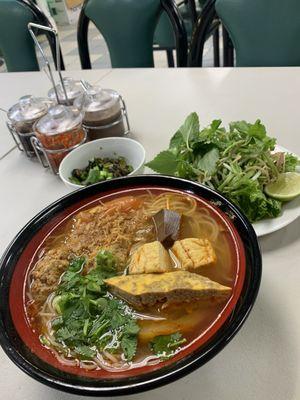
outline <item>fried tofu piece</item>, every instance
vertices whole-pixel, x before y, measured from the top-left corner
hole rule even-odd
[[[167,251],[159,241],[155,241],[153,242],[144,244],[132,255],[131,260],[129,266],[129,274],[136,274],[157,273],[161,273],[169,271],[172,269],[171,264],[172,266],[171,259]]]
[[[175,242],[171,250],[176,257],[181,263],[181,269],[196,273],[200,272],[202,267],[210,266],[214,264],[217,260],[215,252],[210,241],[206,239],[190,238],[185,239],[181,240]]]
[[[213,299],[222,300],[228,297],[231,292],[231,288],[220,284],[200,275],[186,271],[173,271],[160,274],[148,274],[128,275],[116,276],[105,280],[111,293],[123,299],[137,308],[141,308],[144,306],[150,306],[158,303],[177,303]]]

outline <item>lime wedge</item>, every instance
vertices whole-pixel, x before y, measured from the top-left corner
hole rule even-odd
[[[288,172],[279,174],[278,179],[274,182],[267,184],[264,190],[266,194],[271,197],[277,200],[284,201],[289,201],[300,195],[300,173],[292,172]]]

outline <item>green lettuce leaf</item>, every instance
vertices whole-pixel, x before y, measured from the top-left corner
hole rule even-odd
[[[180,152],[183,147],[185,147],[185,142],[182,134],[180,130],[178,130],[173,136],[170,141],[169,146],[169,150],[175,155],[179,155]]]
[[[176,157],[171,151],[167,150],[163,151],[156,156],[153,160],[145,164],[146,166],[159,173],[164,174],[170,175],[174,175],[176,171],[178,166],[178,162]]]
[[[215,172],[217,163],[220,157],[219,151],[217,148],[213,148],[202,156],[197,162],[197,163],[196,167],[201,170],[208,173],[210,175],[211,175]]]
[[[185,119],[184,124],[180,127],[179,131],[180,131],[188,149],[190,148],[190,141],[192,141],[199,133],[199,118],[197,114],[198,113],[193,112]]]

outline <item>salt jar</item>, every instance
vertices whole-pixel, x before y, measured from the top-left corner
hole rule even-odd
[[[52,88],[48,91],[48,97],[53,101],[57,102],[57,99],[56,94],[57,92],[58,100],[59,104],[68,105],[73,105],[74,102],[76,98],[82,94],[83,90],[82,86],[80,82],[80,81],[75,80],[72,78],[66,77],[64,78],[63,79],[63,87],[61,83],[60,83],[55,86],[55,88],[56,89]],[[66,95],[64,94],[67,94],[67,98],[66,100]]]
[[[83,94],[74,101],[74,106],[81,110],[84,114],[83,119],[83,124],[87,132],[88,140],[92,140],[109,137],[123,136],[129,133],[129,126],[127,113],[125,104],[121,96],[116,91],[109,89],[103,89],[97,86],[88,86]]]

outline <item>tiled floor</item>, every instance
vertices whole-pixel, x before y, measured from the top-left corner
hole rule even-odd
[[[66,70],[76,70],[81,69],[77,45],[77,24],[72,24],[70,25],[58,25],[58,29],[62,52],[65,64]],[[91,22],[89,30],[89,46],[92,68],[111,68],[109,53],[104,39],[96,28]],[[207,43],[204,50],[204,66],[213,66],[212,42],[211,38]],[[155,67],[163,68],[167,67],[166,51],[154,51]],[[42,40],[42,46],[46,53],[49,57],[50,51],[46,40]],[[5,64],[0,68],[0,72],[6,72]]]
[[[63,54],[65,62],[66,69],[80,69],[80,62],[78,52],[76,32],[77,26],[75,25],[68,25],[66,26],[58,26],[60,40]],[[106,44],[103,38],[95,27],[91,22],[89,30],[89,44],[90,56],[92,64],[92,68],[109,68],[111,67],[109,54],[107,48]]]

